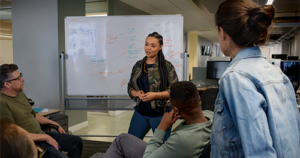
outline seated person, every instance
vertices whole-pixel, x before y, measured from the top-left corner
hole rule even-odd
[[[35,142],[46,150],[46,153],[44,154],[44,158],[68,157],[73,158],[80,158],[81,156],[83,146],[83,142],[80,137],[66,134],[62,127],[57,123],[46,118],[40,115],[35,113],[28,101],[28,99],[22,91],[24,90],[24,78],[22,78],[22,74],[18,71],[18,66],[14,64],[4,64],[0,66],[0,79],[1,83],[0,102],[0,117],[10,119],[29,133],[29,135]],[[54,132],[43,132],[41,129],[40,124],[51,124],[59,126],[58,133]],[[64,154],[58,150],[61,146],[61,150],[68,152],[68,156]]]
[[[0,133],[1,137],[0,152],[0,157],[3,158],[36,158],[37,156],[37,150],[33,141],[30,137],[28,132],[23,129],[12,122],[11,120],[7,119],[1,119],[0,122]]]
[[[197,89],[193,83],[186,81],[179,82],[176,82],[171,85],[170,92],[170,100],[172,111],[165,113],[158,127],[155,131],[153,136],[147,146],[147,143],[132,135],[128,134],[120,134],[113,142],[103,157],[104,158],[121,158],[125,157],[130,158],[151,158],[149,157],[158,158],[195,158],[200,156],[206,144],[210,141],[210,137],[213,115],[212,111],[202,111],[201,107],[199,103],[200,99]],[[173,125],[178,118],[184,119],[184,121],[181,125],[181,129],[175,132],[163,143],[163,140],[167,129]]]

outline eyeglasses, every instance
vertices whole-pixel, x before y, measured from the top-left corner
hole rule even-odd
[[[22,73],[20,73],[20,76],[16,78],[6,81],[4,82],[8,82],[16,80],[20,80],[22,76]]]

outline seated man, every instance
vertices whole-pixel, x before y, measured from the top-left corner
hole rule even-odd
[[[28,99],[22,91],[24,90],[24,78],[22,78],[22,74],[18,71],[18,66],[14,64],[4,64],[0,66],[0,79],[1,83],[0,102],[0,117],[10,119],[18,125],[24,129],[29,132],[29,136],[35,141],[35,143],[43,147],[43,148],[48,151],[44,154],[44,158],[66,157],[75,158],[80,158],[81,156],[83,146],[83,142],[81,138],[73,135],[64,134],[65,132],[59,124],[44,117],[40,115],[35,113],[28,101]],[[59,133],[53,132],[43,132],[41,129],[40,124],[51,124],[59,126]],[[58,150],[60,148],[64,151],[68,151],[68,156],[64,154]]]
[[[33,141],[30,137],[28,132],[23,129],[15,124],[11,121],[7,119],[1,119],[0,122],[0,139],[1,137],[0,146],[0,157],[3,158],[36,158],[37,156],[37,150]]]
[[[199,104],[200,98],[197,89],[193,83],[186,81],[173,83],[170,89],[170,100],[172,111],[165,113],[157,129],[156,129],[152,138],[147,145],[147,143],[129,134],[120,134],[113,142],[107,151],[103,158],[121,158],[125,157],[130,158],[151,158],[149,157],[158,158],[196,158],[200,156],[205,146],[209,141],[213,116],[213,111],[202,111],[201,107]],[[184,123],[181,124],[181,129],[175,132],[163,143],[164,136],[167,129],[173,125],[178,118],[184,119]]]

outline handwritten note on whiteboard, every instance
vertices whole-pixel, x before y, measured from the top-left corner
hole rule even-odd
[[[119,16],[97,17],[65,17],[65,52],[68,56],[66,63],[66,82],[68,95],[107,95],[112,96],[127,95],[127,86],[133,66],[137,61],[142,59],[145,55],[144,46],[147,35],[153,32],[157,32],[163,36],[164,40],[163,51],[165,58],[173,64],[176,70],[179,80],[183,80],[183,59],[180,58],[180,55],[183,51],[183,17],[179,15],[170,15],[156,16],[151,15],[147,16]]]

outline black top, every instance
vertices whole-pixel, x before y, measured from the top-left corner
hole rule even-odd
[[[140,114],[144,116],[151,117],[155,117],[162,116],[164,113],[164,108],[158,107],[157,107],[154,109],[151,108],[151,106],[150,102],[143,102],[141,99],[141,103],[140,101],[139,106],[135,106],[135,110]],[[144,72],[144,68],[143,68],[141,76],[137,79],[138,87],[139,85],[140,90],[143,90],[145,94],[146,93],[150,91],[150,88],[148,78],[148,73],[146,73]],[[145,69],[148,72],[148,68],[152,67],[154,65],[152,64],[146,64]]]

